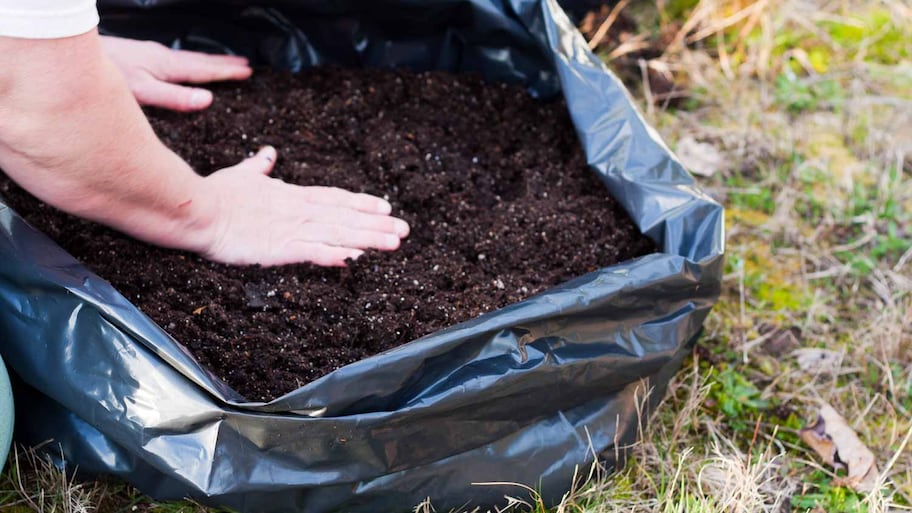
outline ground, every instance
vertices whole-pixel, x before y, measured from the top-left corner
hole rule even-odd
[[[707,321],[706,333],[692,357],[674,379],[664,403],[646,426],[624,470],[579,469],[593,478],[573,492],[555,511],[604,512],[798,511],[823,512],[912,511],[912,107],[912,6],[901,0],[659,0],[655,2],[621,3],[616,17],[607,12],[584,27],[600,55],[627,80],[646,117],[694,171],[700,184],[727,207],[727,264],[722,297]],[[72,484],[53,471],[17,472],[30,466],[11,458],[11,467],[0,480],[0,510],[79,511],[208,511],[188,502],[159,504],[119,484]],[[873,453],[879,468],[872,493],[858,492],[842,484],[845,472],[828,467],[799,437],[799,429],[814,421],[822,403],[834,407]],[[518,485],[516,495],[539,512],[533,494]]]

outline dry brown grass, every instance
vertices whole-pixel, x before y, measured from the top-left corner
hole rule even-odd
[[[0,493],[14,491],[18,499],[0,503],[0,511],[12,513],[31,511],[37,513],[93,513],[101,497],[109,492],[102,482],[77,482],[74,475],[68,475],[66,471],[61,470],[47,457],[41,454],[42,447],[26,448],[14,446],[10,458],[11,470],[0,483]]]

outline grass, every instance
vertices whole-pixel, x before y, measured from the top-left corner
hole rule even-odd
[[[728,260],[722,298],[709,320],[699,353],[676,378],[669,395],[634,452],[634,465],[591,486],[591,498],[581,503],[580,511],[899,511],[912,509],[912,452],[907,441],[912,433],[912,242],[912,90],[911,86],[912,10],[897,2],[755,1],[668,2],[654,14],[657,27],[681,19],[680,45],[670,44],[650,68],[671,70],[690,96],[675,110],[661,104],[643,105],[647,116],[673,147],[686,137],[714,146],[725,164],[715,175],[699,181],[728,208]],[[798,440],[797,431],[814,417],[819,402],[828,402],[844,415],[877,457],[883,477],[874,493],[860,494],[839,485],[839,477]],[[829,366],[810,366],[800,356],[827,351]],[[640,84],[640,98],[649,98],[649,84]],[[649,9],[634,14],[648,24]]]
[[[629,83],[647,117],[673,148],[688,138],[710,145],[719,154],[720,169],[699,183],[727,206],[728,259],[721,300],[709,318],[701,345],[670,385],[668,396],[631,451],[628,466],[613,474],[597,468],[579,470],[591,478],[567,495],[555,512],[736,512],[777,511],[878,512],[912,510],[912,253],[912,8],[900,0],[658,0],[624,5],[646,34],[631,44],[598,48],[599,53],[618,67],[654,34],[668,34],[659,56],[633,59],[635,66],[662,74],[679,88],[679,94],[657,96],[651,80]],[[0,511],[207,511],[189,502],[159,504],[121,484],[74,484],[40,461],[18,466],[14,456],[0,482]],[[821,401],[836,407],[875,454],[882,476],[875,491],[865,495],[839,485],[840,474],[827,467],[798,439],[798,430],[813,419]],[[547,511],[532,491],[518,486],[513,501],[521,510]],[[416,509],[432,512],[430,503]]]
[[[108,493],[108,487],[103,482],[76,482],[75,477],[59,470],[51,461],[39,455],[36,449],[26,450],[14,448],[9,459],[10,470],[5,474],[0,491],[0,509],[11,513],[35,511],[45,513],[89,513],[96,510],[100,497]]]

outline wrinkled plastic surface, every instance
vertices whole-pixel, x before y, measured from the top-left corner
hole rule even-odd
[[[216,3],[186,7],[174,1],[103,2],[103,26],[108,32],[156,38],[176,47],[208,48],[245,54],[261,63],[294,69],[325,63],[479,72],[489,79],[522,82],[539,98],[563,93],[590,164],[662,252],[588,274],[529,299],[342,368],[270,403],[249,403],[199,366],[187,351],[110,286],[0,203],[0,351],[17,377],[18,437],[33,444],[50,438],[60,443],[68,462],[86,472],[118,475],[159,499],[189,497],[246,511],[405,511],[429,496],[439,512],[466,505],[492,506],[524,491],[507,485],[477,486],[482,482],[516,482],[538,487],[547,503],[555,501],[569,488],[575,467],[588,465],[596,453],[610,464],[636,436],[639,408],[657,403],[719,294],[723,251],[723,210],[703,193],[637,113],[623,86],[592,53],[554,0],[307,0],[276,2],[269,8]]]
[[[0,358],[0,471],[5,465],[12,438],[14,414],[13,408],[13,398],[10,381],[4,364],[2,358]]]

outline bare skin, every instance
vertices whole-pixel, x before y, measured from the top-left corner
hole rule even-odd
[[[178,85],[182,83],[200,84],[228,80],[244,80],[253,74],[246,58],[227,55],[211,55],[198,52],[170,49],[156,42],[132,40],[108,36],[100,36],[103,53],[118,67],[138,102],[143,105],[147,105],[185,112],[205,109],[212,103],[213,97],[210,91],[201,88]]]
[[[0,37],[0,167],[16,182],[42,200],[69,213],[97,221],[153,244],[196,252],[222,263],[275,265],[302,262],[341,267],[347,258],[357,258],[366,249],[395,250],[408,232],[408,224],[389,215],[391,205],[379,198],[332,188],[293,186],[267,176],[276,161],[275,149],[267,147],[237,165],[202,178],[157,139],[136,101],[182,110],[205,108],[212,100],[198,89],[175,86],[171,81],[201,82],[225,78],[246,78],[249,68],[241,60],[201,61],[196,56],[163,54],[152,44],[139,43],[149,54],[140,66],[130,64],[134,49],[104,41],[94,31],[75,37],[50,40],[29,40]]]

